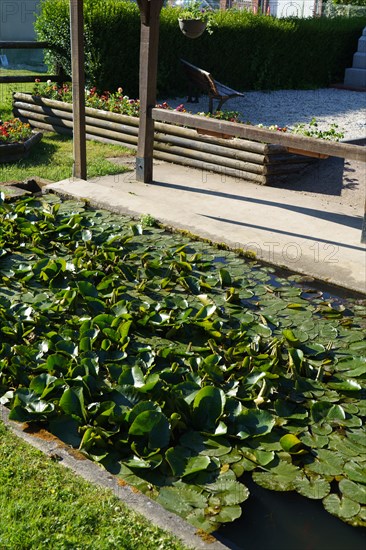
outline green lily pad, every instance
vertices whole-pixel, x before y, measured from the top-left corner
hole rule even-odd
[[[339,483],[339,487],[342,493],[342,495],[352,500],[361,504],[366,505],[366,486],[359,483],[354,482],[347,479],[342,479]]]
[[[297,492],[302,495],[308,498],[313,499],[322,499],[330,493],[330,483],[320,476],[313,476],[309,477],[305,476],[300,476],[294,480],[294,486]]]
[[[290,491],[295,489],[295,480],[299,474],[299,469],[291,463],[280,461],[277,465],[271,468],[266,472],[255,471],[252,475],[254,482],[267,489],[278,491]]]
[[[170,511],[184,517],[185,515],[190,513],[195,508],[204,508],[207,504],[207,498],[200,492],[188,486],[184,487],[182,483],[178,486],[166,487],[161,488],[158,496],[156,500],[160,504],[165,508]]]
[[[316,456],[313,461],[306,465],[306,470],[320,474],[330,476],[334,476],[341,475],[343,471],[344,465],[344,459],[338,455],[336,451],[332,451],[327,449],[318,449],[316,452]]]
[[[361,509],[360,504],[346,497],[341,498],[333,493],[324,498],[323,503],[325,509],[330,513],[342,519],[347,520],[357,515]]]

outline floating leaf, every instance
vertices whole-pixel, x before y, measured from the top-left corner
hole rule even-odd
[[[192,450],[196,453],[203,454],[209,456],[219,457],[228,454],[232,448],[230,444],[227,440],[222,437],[209,437],[197,432],[191,432],[187,431],[180,439],[180,443],[185,447]]]
[[[323,503],[325,509],[330,513],[342,519],[347,519],[351,518],[355,516],[359,513],[360,509],[360,505],[356,502],[346,497],[341,498],[333,493],[324,498]]]
[[[278,465],[272,467],[266,472],[261,472],[255,471],[252,475],[254,482],[267,489],[278,491],[290,491],[295,489],[295,481],[299,474],[299,469],[295,466],[288,462],[280,461]]]
[[[329,494],[331,488],[330,483],[320,476],[312,476],[308,477],[304,476],[298,476],[294,481],[294,487],[297,492],[302,495],[308,498],[313,499],[322,499]]]
[[[268,411],[257,409],[249,409],[242,412],[235,420],[235,425],[236,433],[239,437],[244,438],[251,436],[256,437],[270,433],[276,422],[275,417],[271,415]]]
[[[339,488],[343,495],[348,498],[352,500],[361,504],[366,505],[366,486],[347,479],[342,479],[339,483]],[[365,482],[366,480],[366,469],[365,471]]]
[[[182,483],[178,486],[174,487],[163,487],[160,491],[157,500],[157,502],[172,512],[184,517],[187,514],[193,510],[193,508],[204,508],[207,503],[207,498],[198,491],[193,489],[188,486],[184,487]]]
[[[210,457],[201,455],[203,456],[190,457],[187,461],[184,468],[182,475],[183,478],[192,474],[206,470],[209,466],[211,462]]]
[[[314,461],[307,464],[306,469],[316,473],[330,476],[334,476],[342,474],[343,469],[344,465],[344,461],[342,457],[338,456],[336,452],[326,449],[318,449]]]
[[[365,464],[360,465],[356,461],[352,460],[349,461],[344,464],[344,470],[350,480],[361,483],[366,484]]]
[[[283,449],[287,452],[291,453],[295,453],[299,451],[299,450],[303,445],[301,441],[295,435],[291,434],[287,434],[282,437],[281,436],[280,442]]]

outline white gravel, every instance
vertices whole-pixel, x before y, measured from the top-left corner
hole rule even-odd
[[[366,137],[366,93],[332,88],[328,89],[306,90],[302,91],[296,90],[286,90],[274,91],[246,92],[244,98],[236,98],[229,100],[224,104],[223,109],[240,112],[242,121],[256,124],[285,126],[291,127],[299,123],[309,124],[313,117],[317,121],[319,130],[327,130],[331,124],[338,124],[338,130],[344,133],[344,139],[350,139]],[[167,100],[169,105],[174,108],[183,103],[187,111],[194,113],[202,111],[208,111],[208,96],[201,96],[199,103],[186,103],[187,97]]]

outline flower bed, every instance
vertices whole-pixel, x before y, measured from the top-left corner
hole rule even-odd
[[[296,154],[290,154],[284,146],[262,143],[250,140],[235,138],[230,140],[199,134],[194,130],[169,124],[155,122],[154,157],[171,162],[236,177],[262,185],[278,183],[299,172],[315,160]],[[136,148],[137,144],[139,122],[138,118],[139,102],[122,95],[122,88],[115,94],[105,93],[100,96],[92,89],[86,96],[86,130],[88,139]],[[67,102],[71,99],[71,93],[67,85],[60,89],[48,82],[46,87],[34,91],[49,94],[48,98],[35,95],[19,93],[14,93],[14,114],[33,127],[72,135],[72,104]],[[159,107],[169,108],[165,103]],[[179,106],[177,110],[182,110],[184,106]]]
[[[21,121],[17,118],[13,119],[14,120],[3,122],[0,121],[0,163],[13,162],[26,157],[29,153],[32,147],[40,141],[42,137],[42,133],[34,133],[30,125]]]

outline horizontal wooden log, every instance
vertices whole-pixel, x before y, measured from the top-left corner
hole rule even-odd
[[[157,121],[163,121],[192,127],[205,129],[219,132],[243,138],[272,143],[294,148],[300,150],[325,154],[331,156],[366,162],[365,148],[359,145],[349,144],[342,142],[334,142],[322,139],[313,138],[290,133],[276,132],[248,125],[214,119],[173,111],[156,108],[152,108],[152,118]]]
[[[223,176],[231,176],[250,181],[262,185],[266,185],[266,175],[256,174],[235,169],[205,162],[201,160],[186,158],[184,164],[201,170],[204,172],[215,172],[221,174]],[[180,164],[181,160],[179,156],[160,151],[154,151],[154,158],[155,158],[175,163]]]
[[[181,158],[181,164],[183,159],[185,160],[188,158],[207,163],[211,165],[219,165],[225,167],[232,168],[244,172],[249,172],[257,174],[263,174],[264,167],[263,165],[245,162],[239,160],[226,157],[220,157],[216,155],[183,147],[173,146],[167,143],[165,144],[154,141],[154,150],[165,152]]]
[[[14,101],[23,101],[30,104],[44,106],[52,108],[56,108],[62,111],[72,112],[73,108],[72,104],[40,97],[41,96],[33,96],[25,93],[17,92],[13,94]],[[112,112],[86,107],[85,110],[86,115],[105,120],[109,120],[117,122],[129,124],[129,125],[139,127],[139,117],[133,117]]]
[[[56,80],[60,77],[57,75],[41,75],[37,74],[35,75],[20,75],[4,76],[0,76],[0,83],[29,83],[34,82],[37,78],[41,82],[46,82],[49,80]]]
[[[31,125],[35,127],[40,127],[36,124],[39,122],[43,125],[49,125],[50,131],[57,127],[70,128],[72,131],[73,125],[73,120],[63,119],[39,113],[18,109],[15,114],[23,119],[28,120]],[[137,144],[137,136],[122,134],[120,132],[108,130],[103,127],[101,128],[97,126],[86,124],[86,132],[92,135],[97,135],[109,137],[117,141],[121,138],[124,142],[128,142],[133,145]]]
[[[239,160],[246,162],[251,162],[257,164],[265,164],[267,156],[251,152],[246,150],[242,150],[234,148],[223,147],[213,142],[202,142],[197,140],[193,140],[185,136],[184,137],[176,136],[172,134],[167,134],[159,132],[155,132],[155,141],[163,143],[168,143],[172,145],[176,145],[188,148],[192,150],[214,154],[220,157],[226,157]]]
[[[46,41],[0,41],[0,49],[41,49],[50,48],[50,44]]]
[[[263,155],[266,155],[270,153],[283,153],[287,151],[283,146],[279,147],[249,140],[239,139],[227,140],[198,134],[195,130],[188,128],[157,122],[155,122],[155,131],[165,133],[169,135],[174,135],[191,139],[192,141],[206,143],[214,143],[226,148],[233,149],[242,150]]]
[[[53,117],[57,117],[63,120],[73,121],[73,116],[72,112],[59,110],[41,105],[30,104],[20,101],[16,101],[13,103],[14,113],[21,112],[22,116],[26,116],[27,112],[31,118],[33,113]],[[136,136],[138,135],[138,127],[133,126],[126,124],[119,123],[108,120],[104,120],[90,116],[86,116],[86,123],[92,126],[113,130],[119,132]]]
[[[295,163],[271,164],[264,166],[264,173],[268,175],[281,175],[292,174],[292,173],[296,174],[300,174],[305,168],[309,166],[309,163],[305,162],[301,162],[299,163]]]

